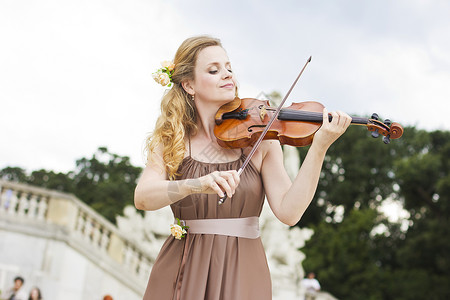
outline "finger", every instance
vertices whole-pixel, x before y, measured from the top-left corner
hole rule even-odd
[[[323,110],[323,124],[328,124],[329,122],[328,110],[324,107]]]
[[[339,114],[335,111],[333,111],[330,113],[332,117],[332,121],[330,123],[334,125],[338,125],[339,123]]]
[[[210,187],[213,191],[217,193],[220,198],[221,196],[221,198],[225,196],[224,192],[223,191],[218,184],[214,181],[212,181],[210,185]]]
[[[229,198],[232,194],[232,190],[228,182],[220,173],[221,172],[217,172],[217,177],[216,175],[215,181],[220,187],[222,190],[226,192],[227,196],[229,196]]]
[[[337,126],[342,126],[344,122],[343,113],[342,111],[335,111],[336,119],[337,122],[336,123]]]
[[[240,181],[240,177],[237,171],[236,170],[232,170],[234,171],[231,171],[231,175],[232,174],[234,179],[236,183],[236,188],[239,185]]]
[[[220,172],[220,175],[226,179],[231,188],[232,194],[234,194],[236,189],[237,185],[236,181],[232,173],[234,171],[222,171],[224,172]]]
[[[337,112],[339,116],[339,125],[343,128],[345,129],[346,128],[350,125],[352,118],[346,113],[342,111],[337,111]]]
[[[225,195],[222,189],[218,183],[217,184],[217,180],[221,177],[219,177],[219,173],[220,172],[216,171],[212,173],[210,173],[208,177],[210,178],[209,182],[207,185],[207,187],[211,189],[215,192],[221,197],[222,197]]]
[[[345,124],[346,129],[349,125],[350,125],[352,121],[352,117],[346,113],[344,113],[346,121]]]
[[[234,194],[240,182],[240,176],[237,170],[231,170],[227,172],[230,174],[231,174],[234,184],[234,188],[233,193]]]

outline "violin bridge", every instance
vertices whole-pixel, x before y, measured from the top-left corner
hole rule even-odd
[[[259,113],[261,121],[263,121],[265,116],[267,115],[267,111],[265,106],[263,106],[260,108],[260,112]]]

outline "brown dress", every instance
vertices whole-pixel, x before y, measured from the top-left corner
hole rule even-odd
[[[271,280],[264,250],[260,238],[252,239],[221,235],[188,233],[189,237],[178,240],[171,236],[164,243],[152,269],[147,288],[143,300],[202,300],[228,300],[251,299],[265,300],[272,299]],[[191,195],[171,205],[174,217],[182,220],[205,219],[236,218],[259,216],[261,212],[264,200],[264,193],[261,175],[251,162],[240,176],[240,183],[232,198],[226,200],[224,204],[218,206],[218,196],[211,194],[197,194]],[[190,155],[183,160],[180,170],[181,175],[179,179],[197,178],[215,171],[237,170],[246,159],[243,153],[237,161],[223,163],[207,163],[194,160]]]

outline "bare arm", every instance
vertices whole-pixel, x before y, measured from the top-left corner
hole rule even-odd
[[[312,144],[305,158],[297,175],[292,184],[284,168],[281,147],[275,143],[269,144],[266,148],[266,153],[263,159],[261,170],[267,197],[272,210],[279,220],[291,226],[295,225],[300,219],[312,200],[316,191],[324,158],[327,150],[332,143],[341,135],[345,132],[350,123],[351,119],[347,114],[340,112],[335,112],[331,113],[333,117],[332,123],[328,121],[328,112],[324,108],[323,117],[323,125],[316,133]]]
[[[156,210],[176,202],[191,194],[200,193],[217,194],[222,197],[224,194],[223,190],[230,196],[234,194],[236,188],[239,183],[239,177],[235,170],[227,171],[216,171],[201,177],[192,179],[176,180],[169,180],[164,165],[161,149],[157,149],[150,158],[139,180],[135,190],[134,201],[136,208],[142,210]]]

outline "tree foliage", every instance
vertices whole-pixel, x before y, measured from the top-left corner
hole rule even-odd
[[[376,249],[371,232],[374,227],[378,224],[378,214],[375,210],[369,209],[352,209],[346,218],[339,224],[322,222],[312,227],[316,234],[303,250],[307,258],[304,263],[305,270],[318,270],[319,276],[322,286],[339,298],[346,299],[382,299],[382,294],[378,286],[372,283],[381,281],[378,274],[379,265],[377,260],[373,253]],[[316,252],[319,251],[320,255]]]
[[[329,149],[322,171],[321,178],[315,198],[298,225],[314,228],[315,233],[302,250],[306,255],[304,266],[306,270],[316,272],[325,290],[342,299],[445,299],[450,297],[450,289],[446,283],[450,282],[450,221],[450,178],[449,173],[450,133],[441,131],[428,132],[411,127],[407,127],[402,138],[386,145],[368,137],[366,132],[356,127],[352,127]],[[377,210],[385,199],[393,199],[399,202],[410,215],[408,228],[402,228],[401,224],[388,222]],[[308,149],[300,149],[299,154],[302,159]]]

